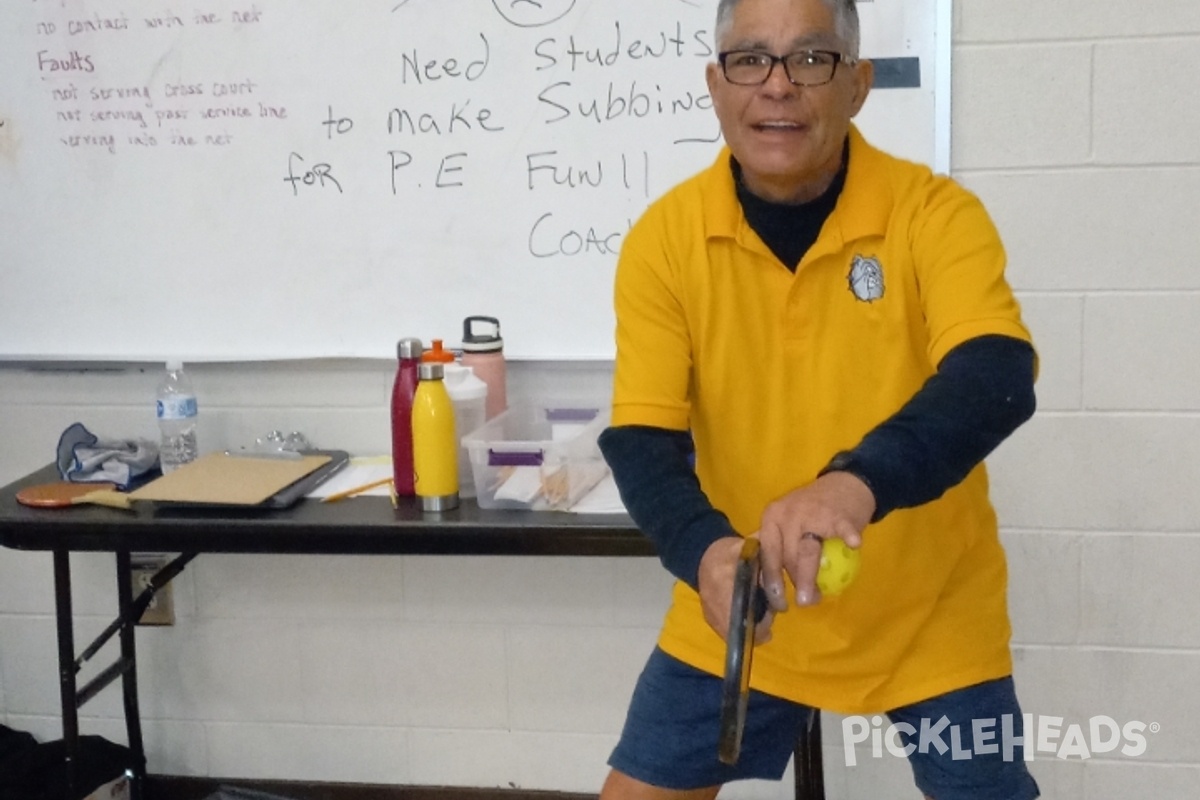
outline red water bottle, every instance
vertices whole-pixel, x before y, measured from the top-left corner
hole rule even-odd
[[[403,338],[397,344],[398,367],[392,391],[391,406],[392,454],[394,488],[398,496],[411,496],[415,495],[412,420],[413,405],[418,383],[418,367],[423,351],[422,340],[415,338]]]

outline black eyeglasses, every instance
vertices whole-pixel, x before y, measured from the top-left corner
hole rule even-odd
[[[823,85],[832,81],[839,63],[846,63],[848,67],[857,63],[857,59],[835,51],[819,50],[806,50],[778,56],[766,52],[749,50],[722,51],[717,55],[725,77],[732,85],[753,86],[764,84],[769,78],[776,64],[782,63],[789,82],[794,85],[810,87]]]

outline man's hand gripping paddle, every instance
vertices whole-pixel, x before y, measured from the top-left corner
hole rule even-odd
[[[756,624],[759,614],[758,589],[760,570],[760,541],[755,538],[746,538],[742,546],[736,570],[728,633],[726,637],[726,657],[722,696],[718,756],[721,762],[730,765],[735,764],[739,757],[749,697],[749,685]]]
[[[728,633],[726,637],[726,657],[722,696],[718,757],[723,764],[734,765],[739,757],[749,697],[749,684],[756,625],[766,611],[766,599],[759,586],[760,572],[760,541],[756,538],[748,538],[743,541],[736,569]],[[821,539],[822,553],[816,583],[823,597],[839,595],[856,577],[860,567],[859,550],[849,548],[840,538]]]

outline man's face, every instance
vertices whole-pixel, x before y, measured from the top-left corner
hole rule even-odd
[[[768,80],[760,86],[738,86],[727,81],[719,64],[709,64],[705,75],[726,142],[742,167],[746,186],[760,197],[781,202],[803,202],[816,198],[828,186],[839,167],[843,144],[852,118],[859,111],[871,86],[872,70],[868,61],[852,66],[838,64],[832,82],[811,88],[791,85],[782,64],[776,64]],[[837,36],[834,15],[821,0],[744,0],[734,10],[730,28],[718,45],[719,50],[756,50],[779,56],[810,49],[846,52],[846,44]]]

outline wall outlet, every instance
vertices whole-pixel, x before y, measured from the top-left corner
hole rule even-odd
[[[168,583],[157,591],[137,623],[139,625],[169,626],[175,623],[173,604],[172,584]],[[169,562],[167,558],[155,558],[134,560],[131,565],[131,580],[133,596],[135,600],[150,584],[151,578]]]

